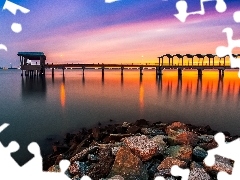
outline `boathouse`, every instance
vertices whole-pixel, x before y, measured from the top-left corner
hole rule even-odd
[[[40,75],[45,75],[45,63],[46,57],[43,52],[18,52],[18,54],[17,54],[20,58],[21,67],[22,73],[21,75],[23,75],[23,71],[25,71],[25,75],[27,76]],[[37,63],[31,63],[32,60]]]

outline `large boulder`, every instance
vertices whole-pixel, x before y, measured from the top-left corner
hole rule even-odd
[[[148,179],[148,176],[146,170],[143,165],[142,160],[141,162],[140,158],[133,154],[129,148],[127,147],[121,147],[118,151],[116,155],[116,157],[110,173],[108,177],[112,177],[116,175],[120,175],[121,176],[125,179],[133,180],[137,179],[138,180],[144,180]]]
[[[190,172],[188,180],[211,180],[211,177],[210,176],[201,165],[193,161],[190,166]]]
[[[183,161],[188,162],[192,160],[192,147],[187,145],[180,146],[178,145],[176,146],[171,146],[166,149],[164,153],[165,156],[167,157],[171,157],[176,158]]]
[[[98,150],[99,147],[97,146],[90,146],[90,147],[85,149],[78,153],[73,156],[70,160],[71,163],[75,161],[80,161],[86,158],[87,158],[88,154],[94,153],[94,152]]]
[[[161,176],[171,175],[171,168],[173,165],[177,165],[182,168],[187,168],[187,163],[184,161],[182,161],[176,158],[170,157],[166,157],[168,158],[165,158],[157,168],[159,172],[158,175]]]
[[[68,169],[71,174],[75,176],[75,175],[79,175],[80,177],[86,174],[87,174],[88,168],[88,167],[85,162],[74,161],[69,167]]]
[[[201,162],[205,159],[208,154],[207,151],[206,151],[200,147],[198,146],[196,146],[193,150],[193,159],[196,161]]]
[[[146,136],[144,135],[140,135],[142,136],[132,136],[124,139],[124,143],[129,147],[134,154],[141,158],[142,161],[146,161],[150,159],[158,152],[158,148],[159,148],[158,144],[151,140]]]
[[[99,180],[101,178],[106,178],[110,172],[114,161],[114,155],[113,157],[111,148],[107,147],[103,148],[99,148],[98,158],[98,162],[97,163],[93,163],[89,166],[88,173],[87,175],[93,180]]]
[[[168,136],[172,136],[177,134],[179,132],[183,131],[187,131],[188,129],[187,125],[183,123],[176,121],[178,122],[174,122],[165,128],[165,132],[166,132]]]
[[[196,133],[188,131],[176,131],[174,135],[168,137],[168,140],[169,144],[174,145],[188,145],[195,146],[198,142],[198,137]]]
[[[198,142],[198,135],[194,132],[190,131],[187,125],[183,123],[179,122],[173,122],[173,123],[165,128],[165,130],[168,136],[168,143],[171,145],[188,145],[195,146]]]
[[[158,154],[163,154],[165,149],[166,149],[167,146],[164,140],[165,136],[161,135],[156,135],[158,136],[154,136],[153,138],[149,139],[153,141],[158,145],[158,150],[157,154],[160,155]]]

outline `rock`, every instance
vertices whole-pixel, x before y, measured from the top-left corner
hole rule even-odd
[[[130,134],[110,134],[109,139],[110,137],[110,141],[113,141],[118,142],[122,139],[126,137],[129,137],[133,135]]]
[[[142,134],[147,135],[155,136],[158,135],[165,135],[165,131],[164,133],[162,130],[155,128],[142,128],[141,131]]]
[[[106,143],[110,143],[111,139],[110,140],[110,136],[106,136],[102,141],[102,142],[108,144]]]
[[[193,150],[193,158],[195,161],[202,162],[208,154],[207,151],[206,151],[198,146],[196,146]]]
[[[135,134],[140,132],[140,127],[139,127],[135,125],[131,126],[129,126],[126,132],[128,134]]]
[[[93,128],[92,129],[92,135],[95,140],[99,140],[100,136],[100,129],[97,127]]]
[[[112,147],[112,153],[115,157],[117,153],[120,148],[121,147]]]
[[[213,149],[217,147],[218,145],[216,141],[215,140],[209,143],[200,143],[197,145],[207,151],[211,149]]]
[[[146,161],[150,159],[157,153],[158,149],[159,146],[153,141],[148,138],[147,136],[143,135],[139,136],[135,136],[129,137],[124,139],[124,143],[131,149],[134,154],[141,158],[142,161]]]
[[[178,122],[174,122],[165,128],[165,131],[169,137],[170,136],[176,135],[176,133],[184,131],[187,131],[188,129],[186,124],[182,123],[177,121]]]
[[[116,128],[116,133],[121,134],[126,134],[127,130],[127,127],[122,127],[122,125],[118,125]]]
[[[149,121],[147,121],[144,119],[139,119],[141,120],[138,120],[133,124],[140,127],[148,127],[150,125]]]
[[[131,124],[127,122],[123,122],[122,127],[124,128],[128,128],[130,125]]]
[[[164,153],[165,156],[170,157],[176,158],[183,161],[187,162],[191,161],[192,157],[192,147],[187,145],[180,146],[178,145],[176,146],[171,146],[166,149]]]
[[[82,143],[77,144],[77,145],[76,147],[76,143],[71,146],[69,150],[68,150],[69,152],[71,148],[71,151],[73,151],[71,154],[71,156],[73,156],[81,152],[84,148],[83,148],[85,144],[85,148],[87,144],[88,145],[91,140],[91,136],[89,135],[85,137],[81,142]]]
[[[114,157],[111,152],[111,148],[105,147],[107,148],[99,148],[98,159],[100,160],[96,163],[92,163],[89,167],[88,173],[87,175],[93,180],[99,180],[101,178],[106,178],[109,173],[110,173],[111,169],[112,166],[114,161]]]
[[[87,174],[88,168],[88,167],[85,162],[74,161],[73,164],[72,162],[68,169],[71,174],[74,175],[79,175],[80,177],[86,174]]]
[[[94,154],[88,154],[88,160],[91,162],[97,162],[98,160],[98,156]]]
[[[158,172],[157,166],[158,167],[161,162],[160,160],[154,158],[146,165],[145,163],[145,167],[146,166],[149,177],[149,179],[154,179],[154,175]]]
[[[79,153],[73,156],[70,160],[71,163],[75,161],[80,161],[87,157],[87,155],[92,153],[96,151],[96,149],[97,151],[99,147],[97,146],[93,146],[88,148],[87,148],[83,150]]]
[[[140,157],[135,156],[128,147],[121,147],[117,153],[115,160],[110,173],[108,177],[111,177],[116,175],[120,175],[125,179],[131,179],[144,180],[148,179],[147,173],[144,167],[142,161],[138,158]]]
[[[158,169],[160,175],[163,176],[167,175],[171,175],[171,168],[173,165],[177,165],[182,168],[187,168],[187,163],[184,161],[182,161],[176,158],[170,157],[168,157],[164,159],[158,167],[157,169]]]
[[[156,135],[158,136],[154,136],[153,138],[149,139],[153,141],[158,145],[158,153],[156,154],[163,154],[165,149],[166,149],[167,146],[163,139],[166,138],[162,135]]]
[[[196,145],[198,141],[198,137],[197,134],[196,134],[192,132],[187,131],[183,131],[179,132],[180,131],[175,131],[175,134],[173,136],[169,136],[168,139],[169,144],[172,145],[189,145],[194,146]]]
[[[199,168],[203,168],[203,163],[202,162],[198,162],[198,163],[194,161],[192,161],[190,165],[190,169]]]
[[[105,131],[109,134],[112,133],[116,133],[116,126],[114,125],[109,125],[105,127]]]
[[[54,165],[50,167],[49,166],[48,172],[60,172],[61,171],[59,165]]]
[[[59,154],[56,159],[55,162],[55,164],[59,164],[59,162],[65,157],[61,154]]]
[[[190,170],[190,172],[188,180],[211,180],[211,178],[209,174],[202,168],[194,168]]]
[[[213,141],[214,140],[214,136],[212,135],[200,135],[202,136],[198,136],[199,142],[202,143],[208,143]]]
[[[226,173],[230,174],[232,173],[233,165],[230,160],[221,156],[217,155],[215,155],[215,164],[212,166],[208,166],[204,163],[205,170],[211,174],[216,175],[218,172],[223,171],[228,172]]]

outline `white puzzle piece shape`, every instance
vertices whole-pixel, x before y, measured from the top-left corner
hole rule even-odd
[[[204,2],[212,1],[216,1],[216,4],[215,9],[220,13],[221,13],[225,12],[227,8],[226,4],[224,0],[201,0],[200,4],[201,8],[200,11],[188,12],[187,13],[188,6],[186,1],[185,0],[181,0],[176,3],[176,9],[178,10],[178,14],[173,15],[182,22],[185,22],[187,17],[190,15],[197,15],[195,14],[204,15],[205,13]]]

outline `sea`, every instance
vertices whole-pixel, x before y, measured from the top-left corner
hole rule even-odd
[[[83,128],[90,128],[96,126],[100,123],[104,125],[112,123],[134,122],[139,119],[145,119],[151,122],[161,121],[166,123],[174,121],[179,121],[195,125],[204,126],[208,125],[213,129],[219,131],[227,131],[234,135],[240,135],[240,81],[237,70],[225,70],[224,77],[220,77],[217,70],[204,70],[202,76],[198,76],[197,70],[183,70],[182,76],[178,76],[177,70],[163,70],[163,76],[156,76],[156,71],[153,69],[144,69],[141,77],[138,69],[125,69],[122,77],[119,69],[106,69],[103,77],[101,69],[85,69],[84,76],[81,69],[66,69],[63,76],[62,70],[56,70],[53,77],[51,70],[46,70],[46,77],[29,77],[21,76],[21,71],[17,69],[2,70],[0,72],[0,124],[7,123],[11,124],[5,130],[0,133],[0,141],[6,148],[11,141],[15,141],[20,145],[20,149],[16,152],[12,153],[12,157],[21,165],[25,164],[29,160],[34,156],[28,152],[27,146],[32,142],[37,142],[41,148],[41,152],[43,156],[52,152],[52,143],[63,139],[66,133],[74,133],[79,131]]]

